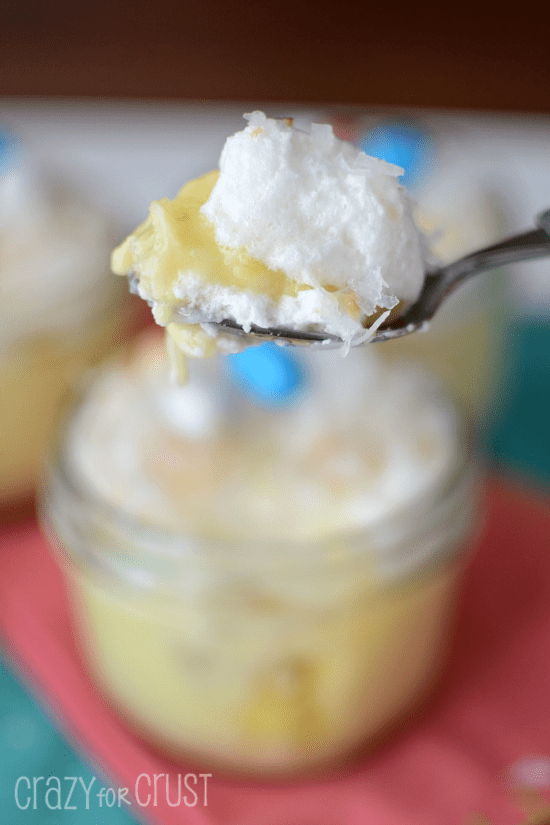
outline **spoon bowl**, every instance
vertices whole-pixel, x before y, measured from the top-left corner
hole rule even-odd
[[[360,335],[348,342],[318,329],[310,330],[284,327],[264,328],[253,325],[246,329],[231,319],[214,322],[199,314],[191,316],[183,310],[173,320],[185,323],[200,323],[223,333],[275,341],[282,344],[319,346],[329,348],[381,342],[404,336],[426,328],[443,301],[459,286],[476,275],[502,265],[543,257],[550,255],[550,209],[540,214],[536,220],[537,228],[511,237],[491,246],[473,252],[450,264],[427,272],[421,292],[415,302],[405,307],[402,314],[389,318],[389,311],[382,314]],[[137,291],[136,278],[132,275],[130,279],[130,290]]]

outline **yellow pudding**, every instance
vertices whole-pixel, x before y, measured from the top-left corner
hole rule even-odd
[[[73,608],[88,667],[107,695],[128,721],[158,748],[180,759],[192,757],[205,767],[277,776],[335,767],[357,747],[375,741],[423,698],[438,674],[446,656],[462,564],[455,562],[378,592],[364,580],[354,593],[331,607],[313,606],[262,594],[261,588],[228,596],[217,604],[195,599],[188,603],[163,592],[149,594],[103,586],[87,574],[77,573],[70,579]]]
[[[180,381],[184,381],[187,372],[183,354],[199,357],[210,357],[220,350],[215,338],[197,324],[184,324],[173,321],[176,303],[173,292],[174,283],[179,272],[191,272],[201,280],[218,286],[250,291],[278,302],[283,295],[296,295],[299,289],[309,289],[293,282],[281,271],[273,271],[260,261],[253,258],[243,249],[234,250],[217,245],[214,226],[199,211],[210,195],[219,175],[215,170],[198,179],[188,182],[173,200],[164,198],[151,204],[149,217],[112,253],[111,266],[114,273],[123,276],[134,273],[139,275],[140,288],[155,305],[155,320],[166,328],[168,349],[173,370]]]
[[[249,290],[276,300],[283,296],[296,294],[298,286],[281,271],[273,271],[260,261],[253,258],[243,248],[235,250],[220,246],[216,240],[214,226],[199,210],[208,200],[220,173],[214,171],[187,183],[173,200],[164,198],[151,204],[149,217],[113,252],[111,261],[114,274],[126,275],[137,267],[141,287],[155,301],[161,304],[158,321],[165,320],[170,309],[164,305],[174,303],[173,286],[179,272],[191,271],[204,280],[215,284]]]

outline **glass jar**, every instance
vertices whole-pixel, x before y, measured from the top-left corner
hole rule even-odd
[[[396,341],[388,341],[382,352],[384,357],[398,361],[405,355],[415,358],[440,378],[473,422],[482,426],[489,420],[496,401],[504,364],[502,356],[506,315],[506,272],[501,268],[479,276],[458,289],[440,307],[424,333],[403,338],[401,349]],[[462,185],[467,191],[467,197],[452,177],[448,175],[437,185],[428,186],[418,194],[419,203],[415,213],[417,223],[427,236],[435,235],[428,245],[437,262],[446,265],[477,249],[484,248],[506,236],[506,222],[500,213],[498,200],[480,190],[475,181],[466,179]]]
[[[476,474],[457,419],[438,421],[428,411],[414,432],[423,451],[431,451],[425,437],[439,429],[449,449],[434,478],[410,488],[406,466],[391,486],[396,498],[380,508],[373,493],[363,510],[335,480],[345,487],[365,443],[349,429],[349,406],[339,404],[341,428],[316,425],[303,411],[312,399],[296,400],[294,410],[265,410],[223,386],[215,360],[199,367],[208,373],[210,394],[224,395],[221,413],[206,406],[190,425],[183,423],[203,378],[192,371],[186,404],[158,404],[165,378],[162,357],[147,345],[137,361],[149,360],[145,371],[131,359],[98,378],[84,397],[73,401],[63,420],[47,475],[42,506],[44,521],[66,578],[77,638],[90,674],[131,727],[164,753],[219,770],[274,777],[326,770],[339,764],[360,746],[376,740],[427,694],[444,660],[476,510]],[[335,362],[341,398],[336,398],[322,366],[329,353],[318,353],[318,383],[303,394],[338,405],[361,371],[357,352],[348,377],[349,359]],[[164,507],[157,479],[166,477],[182,501],[181,509]],[[132,432],[142,418],[152,430],[143,433],[143,456],[131,453]],[[284,416],[290,446],[281,463],[274,433]],[[293,459],[299,452],[305,475],[296,486]],[[331,482],[319,492],[315,486],[330,464]],[[377,473],[374,445],[367,471]],[[228,435],[227,418],[239,434],[233,442]],[[131,481],[147,467],[140,489]],[[121,459],[115,471],[108,466],[117,451]],[[128,378],[128,394],[113,397]],[[373,490],[387,483],[383,472]],[[330,444],[344,438],[345,450]],[[426,403],[420,390],[418,410]]]
[[[132,314],[125,285],[109,273],[109,256],[113,241],[113,229],[105,218],[57,182],[47,183],[33,170],[18,141],[12,135],[0,132],[0,425],[3,435],[0,445],[0,505],[5,513],[13,512],[33,492],[43,452],[52,428],[60,398],[83,371],[120,345],[122,336],[129,330]]]

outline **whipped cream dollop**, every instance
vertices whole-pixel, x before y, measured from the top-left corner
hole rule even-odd
[[[413,221],[408,195],[397,179],[404,172],[401,168],[365,154],[350,143],[336,138],[330,125],[312,124],[309,133],[294,129],[291,119],[275,120],[258,111],[245,115],[249,126],[227,139],[220,159],[220,176],[201,212],[214,224],[218,244],[234,249],[242,248],[273,270],[283,270],[290,279],[319,291],[340,289],[352,292],[359,307],[367,317],[379,308],[391,309],[401,300],[414,300],[419,294],[424,278],[424,265],[420,235]]]

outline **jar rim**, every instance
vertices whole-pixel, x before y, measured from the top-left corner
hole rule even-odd
[[[401,561],[397,575],[404,569],[417,569],[436,558],[445,556],[444,548],[438,547],[411,555],[408,565],[403,565],[404,545],[408,553],[412,544],[420,541],[449,517],[449,509],[464,508],[464,520],[472,525],[474,504],[469,493],[477,484],[480,474],[473,443],[465,420],[461,415],[457,435],[456,460],[450,463],[447,473],[430,487],[392,511],[368,521],[311,538],[285,537],[278,539],[243,536],[217,536],[158,525],[141,518],[103,498],[89,486],[79,481],[71,471],[65,456],[66,445],[63,438],[83,400],[73,393],[63,407],[45,465],[39,506],[47,522],[52,522],[52,489],[60,485],[76,509],[110,528],[117,534],[138,544],[144,559],[194,561],[206,545],[213,562],[227,564],[230,559],[253,559],[268,567],[275,560],[280,561],[280,551],[284,548],[286,562],[300,567],[326,565],[326,550],[330,555],[338,545],[345,545],[348,550],[341,562],[348,563],[372,550],[374,563],[382,561],[389,568]],[[366,540],[373,536],[387,544],[382,554]],[[386,541],[389,525],[395,541]],[[456,546],[446,553],[459,552],[461,548]],[[108,547],[103,547],[101,552],[108,553]],[[468,530],[464,526],[462,536]]]

